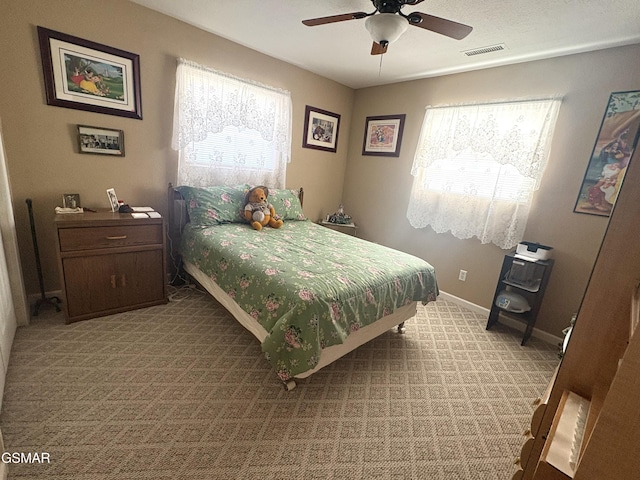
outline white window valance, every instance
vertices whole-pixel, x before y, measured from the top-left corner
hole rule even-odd
[[[278,188],[284,188],[287,164],[291,156],[291,125],[292,109],[290,92],[229,75],[184,59],[179,59],[177,68],[172,147],[180,152],[178,183],[199,186],[238,183],[262,183]]]
[[[478,237],[482,243],[494,243],[502,248],[511,248],[522,240],[533,194],[539,187],[549,154],[552,135],[560,104],[560,97],[530,100],[427,108],[411,172],[414,179],[407,216],[412,226],[419,228],[430,226],[438,233],[449,231],[458,238]]]

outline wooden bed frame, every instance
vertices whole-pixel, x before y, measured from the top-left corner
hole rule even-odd
[[[225,292],[203,272],[189,262],[183,261],[178,251],[182,229],[188,222],[188,215],[182,197],[170,182],[169,187],[169,222],[168,233],[170,237],[169,247],[177,269],[183,270],[198,284],[216,299],[233,317],[262,343],[269,333],[252,317],[239,306],[236,301]],[[284,382],[285,390],[292,390],[296,385],[296,379],[306,378],[314,373],[364,344],[376,338],[390,329],[397,328],[398,333],[405,333],[404,323],[415,316],[418,302],[414,301],[398,309],[393,313],[351,333],[343,343],[323,349],[319,362],[314,368],[297,375],[292,379]],[[299,197],[302,206],[303,200],[303,190],[301,187]]]

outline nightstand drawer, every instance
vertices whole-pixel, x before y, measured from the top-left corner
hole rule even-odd
[[[69,251],[86,250],[155,244],[163,244],[162,224],[155,224],[153,225],[132,225],[92,227],[62,228],[58,230],[60,246],[60,251]]]

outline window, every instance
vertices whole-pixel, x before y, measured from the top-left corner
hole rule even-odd
[[[290,160],[291,146],[291,100],[289,92],[241,79],[180,59],[177,70],[173,138],[172,145],[179,153],[178,184],[194,186],[247,183],[266,184],[275,188],[285,188],[286,165]]]
[[[548,158],[552,135],[561,99],[548,99],[427,108],[411,172],[414,178],[407,215],[412,226],[419,228],[430,226],[438,233],[449,231],[458,238],[464,239],[476,236],[484,243],[493,243],[505,249],[512,248],[522,240],[534,191],[538,189]]]

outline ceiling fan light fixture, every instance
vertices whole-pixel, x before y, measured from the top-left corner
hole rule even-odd
[[[399,15],[391,13],[381,13],[375,15],[369,16],[365,22],[365,26],[369,32],[374,42],[382,44],[382,42],[391,43],[397,40],[408,28],[408,21],[403,17]]]

